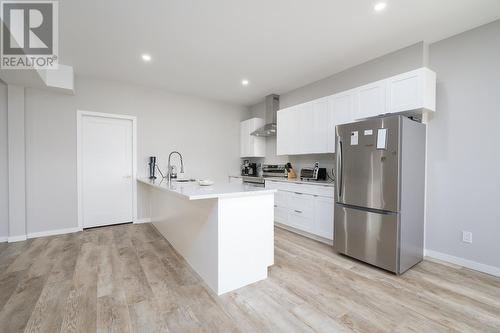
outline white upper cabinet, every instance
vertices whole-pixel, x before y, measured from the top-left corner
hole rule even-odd
[[[311,131],[313,127],[312,118],[313,118],[312,103],[305,103],[296,106],[294,120],[295,128],[291,132],[294,137],[292,140],[295,142],[294,149],[288,153],[290,154],[307,154],[312,153],[313,135]]]
[[[312,153],[323,153],[328,151],[328,141],[324,139],[328,137],[328,132],[331,127],[329,114],[330,112],[330,99],[327,97],[316,100],[312,102],[312,114],[311,125],[308,132],[312,138],[312,143],[308,146]]]
[[[416,70],[392,77],[387,80],[387,113],[396,113],[419,109],[425,109],[429,111],[435,111],[436,87],[436,73],[427,68],[421,68]]]
[[[355,95],[356,99],[355,110],[355,119],[362,119],[375,116],[386,113],[386,80],[381,80],[355,89],[356,94]]]
[[[277,155],[285,155],[292,154],[293,152],[298,150],[298,141],[299,121],[298,117],[299,113],[299,108],[296,106],[277,112]]]
[[[345,92],[334,95],[328,97],[330,101],[329,106],[330,107],[329,114],[328,126],[327,139],[327,153],[335,153],[335,127],[338,125],[351,122],[354,117],[354,107],[355,99],[356,95],[354,90],[350,90]]]
[[[309,154],[322,153],[335,153],[335,125],[347,123],[362,119],[390,113],[405,113],[414,115],[414,110],[421,109],[435,112],[436,84],[436,74],[427,68],[421,68],[416,70],[375,82],[350,90],[302,104],[283,109],[278,112],[277,131],[277,155]]]
[[[333,95],[329,97],[331,101],[331,105],[333,116],[333,120],[336,125],[343,124],[351,122],[354,117],[354,113],[355,111],[354,106],[356,94],[356,90],[350,90],[345,92]]]
[[[328,97],[301,104],[285,109],[278,111],[277,122],[278,126],[277,135],[277,155],[309,154],[324,153],[328,150],[328,143],[326,139],[330,125],[329,123],[330,101]]]
[[[300,105],[299,113],[299,133],[298,137],[299,143],[299,150],[294,153],[299,154],[307,154],[324,153],[327,149],[327,141],[324,139],[327,137],[329,113],[329,98],[322,98]]]
[[[290,117],[290,110],[277,111],[277,122],[276,145],[276,155],[285,155],[288,153],[290,142],[288,141],[289,133],[288,135],[289,126],[288,122]]]
[[[264,137],[258,137],[251,135],[251,133],[264,125],[264,120],[260,118],[253,118],[240,122],[240,157],[265,157],[265,150],[266,150]]]

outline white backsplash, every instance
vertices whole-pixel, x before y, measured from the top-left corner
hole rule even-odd
[[[266,137],[266,158],[245,158],[252,162],[266,164],[285,164],[290,162],[298,176],[301,168],[309,167],[313,167],[315,162],[319,162],[319,166],[327,169],[327,173],[331,176],[335,163],[335,154],[321,154],[299,155],[277,156],[276,153],[276,137]]]

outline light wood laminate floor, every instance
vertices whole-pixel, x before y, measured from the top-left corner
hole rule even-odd
[[[463,268],[426,261],[399,277],[334,253],[330,247],[280,229],[276,229],[275,262],[268,279],[219,297],[213,294],[160,234],[150,224],[113,226],[66,235],[33,239],[23,242],[0,245],[0,332],[212,332],[483,332],[500,332],[500,279]]]

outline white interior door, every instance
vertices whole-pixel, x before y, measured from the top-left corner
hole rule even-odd
[[[129,119],[122,119],[83,115],[81,126],[81,203],[83,228],[122,223],[132,222],[134,213],[133,182],[133,121]]]

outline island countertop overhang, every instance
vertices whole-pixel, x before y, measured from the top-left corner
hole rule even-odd
[[[267,189],[244,184],[222,183],[215,183],[214,185],[206,186],[202,186],[195,182],[189,182],[185,183],[176,181],[168,182],[165,180],[151,180],[147,178],[138,178],[137,181],[144,184],[149,185],[155,188],[175,194],[189,200],[194,200],[211,199],[237,197],[251,196],[275,193],[276,189]]]

